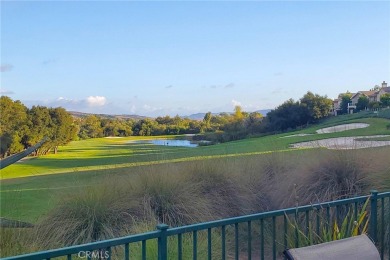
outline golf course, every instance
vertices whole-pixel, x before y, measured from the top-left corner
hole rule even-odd
[[[183,139],[189,136],[142,136],[97,138],[75,141],[58,148],[58,153],[26,158],[1,170],[0,191],[1,223],[16,223],[14,227],[3,226],[0,231],[2,238],[0,249],[2,256],[8,256],[119,237],[153,230],[157,223],[165,223],[172,227],[250,214],[367,194],[370,189],[385,191],[390,189],[389,161],[390,147],[389,110],[383,110],[380,114],[368,112],[328,118],[317,124],[298,130],[252,137],[224,143],[188,147],[170,146],[177,139]],[[147,246],[148,255],[155,255],[154,244]],[[14,228],[22,222],[31,228]],[[217,232],[212,234],[218,242],[221,235]],[[132,253],[136,255],[141,253],[140,247]],[[191,240],[182,241],[190,248]],[[202,235],[199,241],[204,242],[206,238]],[[163,145],[152,144],[156,140]],[[348,144],[339,140],[349,140]]]
[[[58,153],[39,157],[28,157],[17,163],[1,170],[1,217],[35,223],[51,209],[55,206],[58,200],[68,194],[79,191],[106,181],[108,179],[114,179],[120,176],[128,176],[150,172],[157,175],[159,171],[168,165],[180,165],[181,169],[186,169],[187,165],[211,163],[216,167],[234,162],[238,174],[244,174],[243,167],[246,161],[276,154],[280,157],[288,154],[295,155],[303,160],[308,160],[313,150],[323,150],[323,148],[292,148],[293,144],[303,142],[342,137],[365,137],[365,142],[370,142],[369,136],[382,136],[378,140],[389,140],[390,132],[388,128],[389,119],[376,117],[353,115],[347,115],[329,119],[317,125],[298,131],[253,138],[213,145],[187,148],[154,145],[135,141],[160,138],[174,138],[176,136],[108,138],[103,138],[74,141],[66,146],[60,147]],[[316,134],[317,129],[351,123],[364,123],[369,127],[331,133]],[[375,150],[384,155],[389,155],[390,146],[375,148],[366,148],[367,151]]]

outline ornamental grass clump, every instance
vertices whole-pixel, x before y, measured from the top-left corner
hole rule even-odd
[[[145,212],[150,212],[152,215],[158,222],[167,224],[171,226],[177,226],[209,220],[213,218],[212,212],[210,208],[210,201],[206,198],[202,196],[200,184],[196,182],[192,182],[183,175],[166,173],[146,173],[139,176],[137,180],[135,180],[135,187],[134,194],[141,202]]]
[[[47,248],[74,245],[117,237],[127,234],[134,222],[143,220],[145,216],[142,212],[142,206],[139,200],[134,199],[132,200],[126,195],[127,191],[133,188],[120,186],[117,182],[107,184],[88,187],[83,190],[71,195],[59,202],[58,206],[56,207],[43,218],[34,229],[33,240],[38,244],[40,248]]]
[[[187,176],[192,183],[197,183],[200,191],[199,196],[207,200],[208,202],[208,206],[212,212],[213,218],[220,218],[236,216],[242,214],[247,202],[243,196],[242,198],[242,191],[240,188],[240,182],[235,180],[235,179],[230,173],[219,170],[209,165],[199,165],[190,172],[187,172]]]
[[[332,214],[333,218],[329,219],[325,214],[321,214],[322,210],[315,210],[315,212],[312,219],[307,223],[305,218],[292,218],[286,215],[286,218],[288,223],[288,227],[286,235],[287,242],[289,247],[295,247],[297,238],[299,246],[307,246],[342,239],[363,234],[367,234],[369,223],[369,214],[367,207],[370,199],[369,197],[356,213],[353,206],[348,207],[341,216],[335,217],[336,215],[334,211],[339,209],[332,209]]]
[[[300,170],[301,172],[300,178],[296,180],[296,191],[298,198],[300,204],[306,204],[336,200],[364,194],[367,194],[369,190],[372,186],[375,173],[372,161],[363,151],[345,151],[328,150],[324,151],[318,151],[315,155],[317,160],[310,160],[309,156],[308,160]]]
[[[28,252],[29,248],[28,242],[26,238],[27,238],[27,235],[26,235],[29,230],[25,228],[9,227],[3,228],[5,227],[0,227],[0,257],[5,257],[22,253],[24,253]]]

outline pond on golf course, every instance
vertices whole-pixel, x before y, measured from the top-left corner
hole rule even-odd
[[[145,140],[133,141],[130,143],[144,144],[148,144],[164,146],[184,147],[198,147],[200,143],[201,144],[208,144],[209,142],[210,141],[202,140],[197,141],[182,139],[151,139],[149,140]]]

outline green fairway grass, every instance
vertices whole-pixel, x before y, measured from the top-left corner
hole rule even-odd
[[[154,170],[158,171],[158,165],[163,165],[171,163],[178,163],[183,164],[196,161],[213,160],[222,164],[229,161],[259,156],[274,152],[289,152],[307,154],[311,152],[289,148],[292,143],[337,137],[354,136],[381,135],[390,134],[390,131],[386,128],[390,120],[382,118],[356,118],[356,114],[351,116],[335,117],[320,124],[303,130],[280,134],[247,139],[215,145],[192,148],[180,147],[158,146],[150,144],[143,144],[130,142],[136,140],[155,139],[156,137],[103,138],[75,141],[59,149],[59,153],[33,158],[29,158],[1,170],[0,194],[1,210],[0,216],[26,221],[35,222],[45,212],[54,206],[57,200],[69,193],[103,181],[107,176],[111,178],[123,174],[141,173],[145,167],[154,166]],[[323,134],[315,134],[315,130],[344,123],[368,123],[370,127],[335,133]],[[302,133],[314,135],[280,138],[286,136]],[[175,138],[172,136],[162,136],[161,138]]]
[[[215,145],[192,148],[180,147],[159,146],[148,144],[131,143],[131,141],[138,140],[152,139],[153,137],[104,138],[75,141],[66,146],[60,147],[58,155],[53,154],[25,160],[8,167],[1,171],[1,180],[5,179],[61,173],[120,168],[170,162],[209,159],[230,156],[238,156],[256,154],[260,154],[265,152],[289,149],[290,144],[297,142],[308,141],[334,137],[355,136],[390,134],[390,131],[386,129],[389,120],[378,118],[363,118],[346,121],[346,123],[369,123],[370,127],[341,132],[317,135],[301,136],[286,138],[279,138],[293,134],[306,133],[310,133],[314,134],[316,130],[333,125],[327,122],[323,124],[300,131],[291,132],[279,135],[274,135],[257,138],[253,138]]]

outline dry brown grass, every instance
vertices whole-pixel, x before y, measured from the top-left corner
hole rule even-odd
[[[137,232],[142,223],[165,223],[171,226],[176,226],[293,206],[300,204],[314,203],[365,194],[372,188],[380,189],[379,184],[389,172],[388,154],[382,152],[387,150],[364,150],[341,151],[317,150],[273,154],[233,159],[225,159],[141,167],[130,174],[104,180],[101,184],[71,195],[44,218],[35,229],[34,238],[41,248],[46,248],[76,244],[110,238]]]
[[[41,220],[39,224],[35,227],[35,231],[32,237],[38,243],[41,248],[47,248],[59,246],[79,244],[94,241],[116,237],[125,234],[133,222],[141,220],[144,216],[140,214],[142,206],[139,200],[125,198],[126,190],[124,185],[107,180],[106,184],[89,187],[75,194],[71,194],[62,200],[57,207]],[[127,187],[130,191],[133,187]]]
[[[31,230],[28,228],[0,228],[0,257],[6,257],[6,256],[19,254],[26,251],[25,250],[26,248],[28,243],[26,237],[27,239],[27,233]]]
[[[289,191],[290,195],[286,194],[286,198],[281,206],[293,206],[298,204],[303,205],[346,198],[355,196],[368,194],[371,189],[376,189],[380,190],[385,188],[383,180],[387,168],[389,164],[386,153],[381,153],[374,149],[370,150],[366,149],[358,150],[314,150],[303,159],[297,160],[298,167],[287,176],[284,182],[285,189]]]

